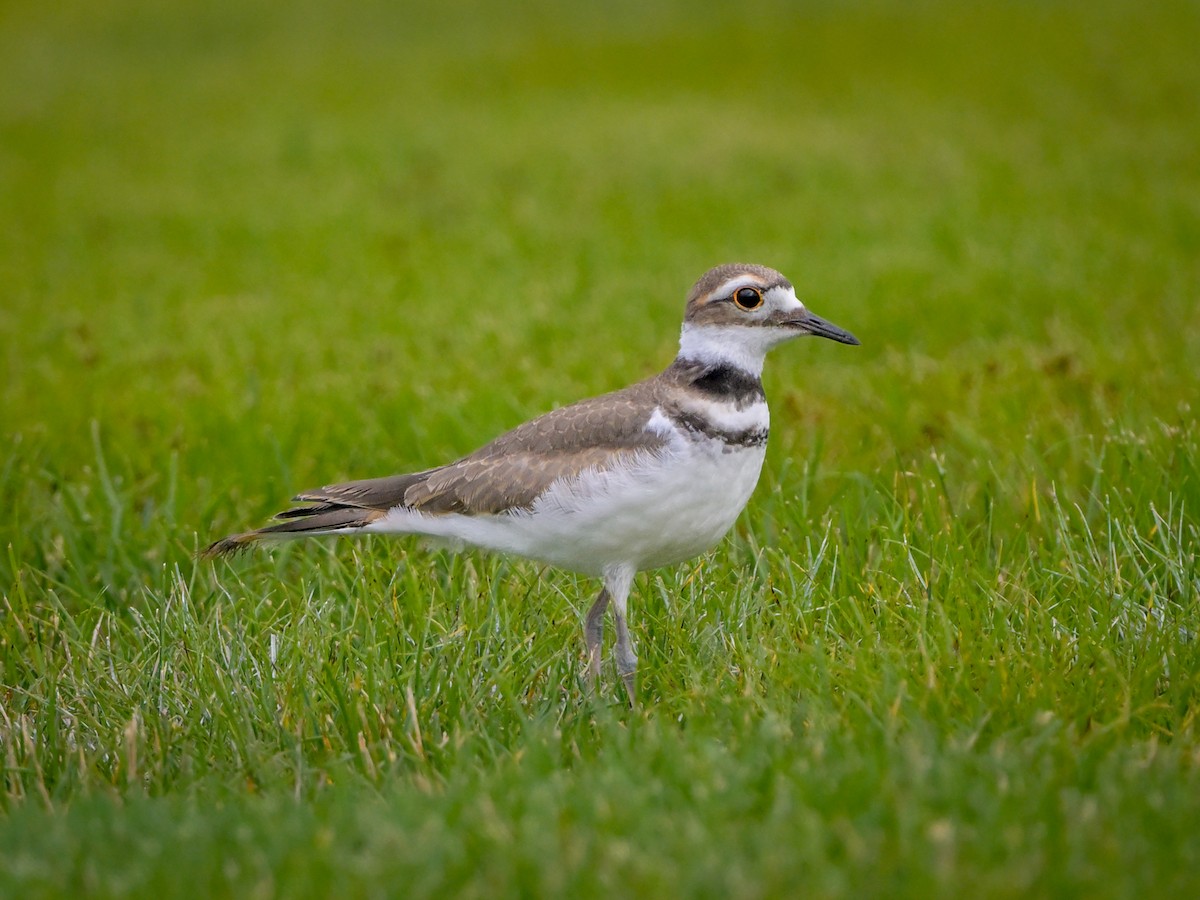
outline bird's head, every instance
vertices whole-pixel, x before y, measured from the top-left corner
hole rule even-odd
[[[810,312],[797,297],[793,285],[778,271],[763,266],[744,264],[726,264],[710,270],[695,283],[688,296],[680,345],[680,355],[703,362],[727,362],[760,374],[766,353],[777,344],[804,335],[813,335],[852,345],[861,343],[851,333]]]

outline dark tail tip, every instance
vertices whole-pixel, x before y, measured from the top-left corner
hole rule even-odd
[[[252,532],[243,534],[233,535],[214,542],[198,554],[199,558],[203,560],[213,560],[219,557],[236,555],[247,550],[259,536]]]

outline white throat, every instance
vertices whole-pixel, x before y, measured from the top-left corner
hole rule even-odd
[[[767,351],[780,340],[774,329],[766,327],[752,327],[732,325],[694,325],[686,322],[681,330],[679,357],[714,366],[732,366],[756,377],[761,377]]]

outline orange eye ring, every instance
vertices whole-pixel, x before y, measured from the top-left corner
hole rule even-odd
[[[754,310],[762,306],[764,300],[762,292],[758,289],[753,287],[743,287],[735,291],[732,298],[735,305],[740,309],[747,311]]]

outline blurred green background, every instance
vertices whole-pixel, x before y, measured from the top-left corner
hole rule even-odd
[[[776,893],[806,882],[817,893],[1128,893],[1197,887],[1196,649],[1197,431],[1194,412],[1200,332],[1200,7],[1191,2],[486,4],[118,3],[0,6],[0,638],[1,838],[21,845],[0,870],[14,892],[293,893],[415,891]],[[808,341],[777,351],[766,370],[775,426],[763,483],[733,538],[704,561],[641,579],[632,602],[646,704],[641,712],[590,705],[577,691],[578,617],[595,586],[523,563],[425,553],[409,542],[294,548],[215,568],[191,559],[212,538],[259,523],[298,488],[428,466],[466,452],[530,415],[655,373],[673,356],[685,290],[710,265],[739,260],[781,268],[811,308],[857,334],[861,349]],[[655,818],[660,785],[692,831]],[[416,749],[421,727],[443,735],[439,752]],[[298,649],[271,679],[278,646]]]
[[[88,455],[92,419],[124,450],[223,441],[252,414],[259,433],[280,429],[279,451],[301,467],[319,439],[341,445],[347,471],[417,463],[463,449],[525,414],[656,370],[671,355],[683,293],[713,263],[746,258],[785,269],[814,308],[862,332],[868,349],[855,356],[807,346],[771,368],[777,391],[812,384],[807,398],[888,359],[976,360],[992,346],[1020,346],[1116,368],[1113,413],[1131,398],[1171,410],[1183,361],[1196,351],[1197,169],[1194,7],[1048,4],[750,5],[597,8],[545,4],[505,10],[451,3],[434,14],[400,6],[116,4],[81,8],[9,7],[3,28],[5,421],[30,441],[53,429],[64,465]],[[244,483],[219,452],[187,472],[225,489]],[[1014,388],[1000,379],[989,415],[1034,413],[1024,402],[1003,407]],[[868,406],[879,389],[858,381],[839,405]],[[306,455],[291,424],[301,410],[315,432]]]

